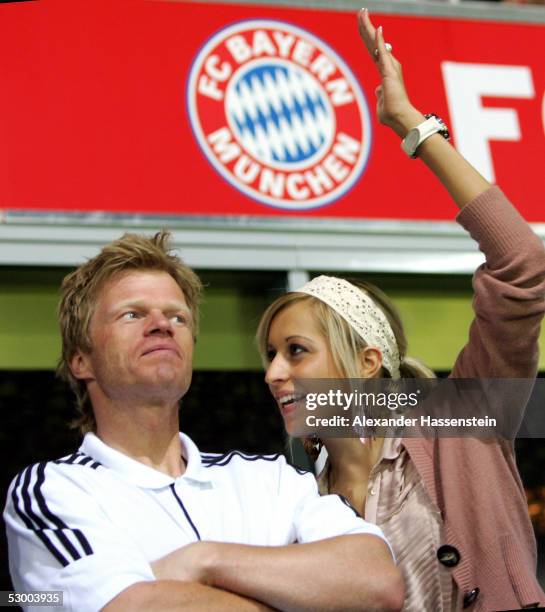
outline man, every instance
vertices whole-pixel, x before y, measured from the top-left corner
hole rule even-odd
[[[191,382],[193,347],[198,328],[198,307],[201,285],[197,276],[167,249],[168,234],[160,233],[151,239],[129,234],[103,248],[100,254],[68,275],[63,282],[59,314],[62,339],[62,356],[58,370],[76,392],[84,440],[79,452],[62,459],[31,466],[18,475],[10,487],[6,510],[11,572],[16,591],[39,589],[64,591],[64,608],[80,612],[98,610],[270,610],[399,609],[403,600],[403,585],[380,529],[363,521],[337,496],[318,497],[314,477],[300,474],[278,456],[256,457],[236,452],[225,455],[201,455],[193,442],[179,431],[178,404]]]

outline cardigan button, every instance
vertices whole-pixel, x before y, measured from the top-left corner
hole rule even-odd
[[[448,567],[455,567],[459,562],[461,557],[459,552],[454,546],[448,545],[442,545],[437,551],[437,557],[440,563]]]
[[[465,609],[472,605],[475,601],[480,593],[480,589],[477,587],[465,594],[463,601],[463,608]]]

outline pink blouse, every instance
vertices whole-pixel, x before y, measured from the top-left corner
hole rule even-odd
[[[385,438],[381,457],[370,473],[365,508],[365,519],[381,527],[395,552],[397,563],[405,580],[406,594],[403,612],[453,612],[461,608],[459,593],[449,569],[438,562],[437,551],[444,542],[442,517],[439,510],[425,490],[424,483],[399,438]],[[318,478],[320,494],[328,494],[329,460]]]

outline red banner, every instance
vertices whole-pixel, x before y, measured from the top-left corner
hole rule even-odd
[[[407,160],[396,137],[375,121],[374,90],[379,81],[358,37],[354,13],[258,6],[214,5],[155,0],[40,0],[0,6],[0,208],[15,210],[134,213],[138,214],[292,216],[404,219],[452,219],[454,208],[440,186],[419,161]],[[472,21],[465,19],[374,15],[404,66],[404,73],[413,102],[424,112],[434,112],[449,122],[456,147],[490,179],[499,183],[530,221],[545,221],[545,26]]]

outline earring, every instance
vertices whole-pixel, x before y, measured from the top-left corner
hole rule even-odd
[[[315,463],[318,457],[323,446],[323,441],[314,434],[313,436],[307,437],[303,439],[303,446],[306,453]]]

